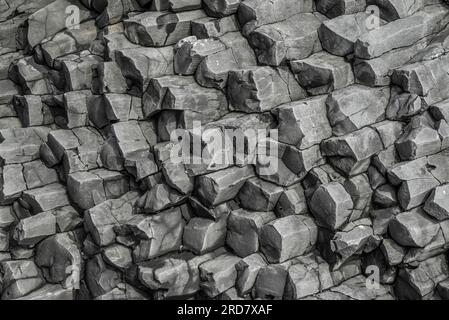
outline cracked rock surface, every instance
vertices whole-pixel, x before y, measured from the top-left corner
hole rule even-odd
[[[60,299],[127,300],[189,298],[198,299],[289,299],[322,300],[449,299],[449,5],[441,0],[63,0],[0,0],[0,299],[56,300]],[[267,131],[271,160],[277,163],[275,170],[268,170],[265,156],[260,154],[258,137],[242,134],[251,130]],[[237,146],[218,155],[232,161],[217,162],[216,143],[204,132],[220,134]],[[379,17],[366,10],[370,4],[379,7]],[[174,155],[187,150],[179,162]],[[240,137],[246,148],[237,150]],[[201,121],[201,133],[194,128]]]

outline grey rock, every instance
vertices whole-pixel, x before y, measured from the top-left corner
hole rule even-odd
[[[206,253],[211,252],[223,246],[224,246],[226,238],[227,216],[223,216],[215,221],[198,217],[193,217],[187,224],[184,229],[183,238],[183,244],[185,248],[194,252],[199,255],[202,255]]]
[[[292,215],[277,219],[263,226],[260,232],[260,242],[261,250],[269,262],[273,263],[282,262],[308,252],[312,250],[316,242],[318,229],[313,220],[309,216]]]
[[[247,211],[242,209],[238,209],[231,212],[228,218],[227,225],[228,230],[226,236],[226,243],[233,251],[237,255],[244,258],[259,251],[259,235],[263,226],[276,218],[273,212],[267,212]]]
[[[307,58],[299,60],[291,60],[290,64],[292,71],[296,76],[300,85],[306,89],[309,94],[314,95],[318,95],[328,93],[348,86],[354,83],[354,75],[350,64],[340,57],[335,56],[324,51],[316,53]]]
[[[435,218],[439,220],[444,220],[448,218],[449,211],[449,206],[447,194],[449,192],[448,185],[443,185],[441,186],[437,186],[431,193],[427,199],[423,208],[428,214]]]
[[[247,166],[241,168],[237,167],[233,167],[214,173],[201,176],[196,179],[197,185],[197,189],[196,189],[198,197],[203,201],[203,203],[209,206],[214,206],[234,198],[238,193],[240,189],[244,184],[246,180],[254,175],[253,167]]]
[[[295,214],[304,214],[308,212],[308,209],[303,187],[299,183],[292,186],[282,192],[276,205],[275,210],[277,216],[282,217]]]
[[[274,207],[275,207],[283,189],[276,185],[262,180],[254,177],[247,180],[243,186],[239,191],[238,198],[242,207],[248,210],[257,211],[272,211]]]
[[[282,68],[275,69],[268,67],[252,67],[246,69],[238,70],[234,70],[229,73],[227,90],[229,99],[232,109],[237,111],[252,112],[262,112],[267,111],[281,104],[307,97],[304,91],[295,80],[293,76],[289,71]]]
[[[283,62],[296,59],[302,59],[306,58],[322,49],[318,36],[318,29],[322,23],[313,13],[301,13],[292,16],[283,21],[259,27],[250,34],[250,44],[254,49],[259,63],[272,66],[278,66]],[[305,22],[301,26],[292,22],[299,20]]]
[[[191,11],[175,13],[163,12],[145,12],[134,16],[124,21],[125,33],[128,39],[133,43],[148,47],[152,46],[159,47],[171,45],[186,37],[191,35],[190,21],[193,20],[205,17],[205,13],[201,10],[194,10],[196,11]]]
[[[424,7],[423,9],[408,17],[394,21],[372,30],[361,35],[357,40],[354,51],[357,57],[365,59],[369,59],[377,57],[393,49],[409,46],[415,43],[421,39],[441,31],[448,22],[448,18],[441,4]]]
[[[201,282],[200,286],[204,291],[206,295],[212,298],[234,286],[237,278],[237,271],[235,266],[241,259],[229,253],[225,253],[213,259],[203,263],[199,266]]]
[[[309,203],[311,211],[315,218],[316,218],[319,225],[332,230],[336,230],[346,224],[351,216],[354,205],[352,200],[349,194],[339,182],[331,182],[330,183],[319,186],[313,194]]]
[[[351,14],[364,11],[366,6],[366,0],[338,0],[334,1],[330,0],[317,0],[316,5],[317,11],[325,15],[330,18],[334,18],[338,16]]]
[[[48,212],[42,212],[34,216],[21,220],[15,228],[14,233],[14,238],[19,244],[24,245],[34,245],[46,237],[52,235],[56,233],[56,218],[52,213],[47,211]]]
[[[354,85],[331,93],[326,101],[327,109],[327,115],[333,130],[334,135],[343,135],[362,128],[368,125],[381,121],[385,116],[385,110],[390,96],[388,88],[384,89],[370,89],[358,85]]]
[[[439,229],[439,225],[425,214],[421,209],[417,209],[410,211],[401,213],[395,216],[396,217],[389,222],[389,232],[395,241],[400,245],[412,247],[422,247],[428,244],[436,235]]]
[[[221,18],[203,18],[197,19],[191,22],[192,34],[200,39],[212,38],[216,37],[220,37],[228,33],[235,32],[241,30],[235,14]]]
[[[237,275],[236,288],[240,296],[250,293],[255,283],[260,269],[268,264],[260,253],[255,253],[248,256],[238,262],[235,267],[237,271]]]

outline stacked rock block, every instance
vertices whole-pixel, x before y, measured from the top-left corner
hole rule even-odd
[[[449,244],[449,6],[437,0],[35,0],[0,0],[0,293],[2,299],[160,299],[181,298],[212,299],[356,299],[449,299],[449,272],[447,256]],[[173,161],[173,150],[187,146],[171,136],[179,128],[200,142],[200,149],[189,149],[191,159],[207,157],[210,141],[192,129],[200,120],[202,127],[216,131],[257,129],[277,131],[277,139],[270,138],[270,147],[277,149],[277,169],[269,172],[257,154],[255,161],[214,165]]]

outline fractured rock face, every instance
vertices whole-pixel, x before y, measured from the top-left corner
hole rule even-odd
[[[231,199],[235,197],[247,179],[253,176],[254,172],[252,168],[248,166],[240,168],[238,167],[232,167],[218,173],[212,173],[199,177],[197,181],[197,193],[201,200],[203,200],[206,205],[216,205]]]
[[[436,235],[439,229],[439,225],[420,210],[412,210],[412,211],[400,213],[389,223],[389,231],[396,242],[404,246],[422,247],[429,243]]]
[[[239,70],[234,70],[229,73],[228,82],[228,95],[230,103],[233,109],[237,111],[252,112],[263,112],[271,109],[281,104],[300,99],[306,96],[303,90],[298,84],[290,73],[286,70],[281,68],[275,69],[268,67],[253,67],[245,69]]]
[[[356,85],[347,87],[344,89],[332,92],[326,102],[328,109],[328,118],[333,129],[334,135],[343,135],[362,128],[371,124],[382,121],[385,115],[385,111],[389,98],[389,89],[370,89]]]
[[[332,182],[328,184],[319,186],[314,192],[310,201],[310,206],[312,213],[317,220],[317,223],[332,230],[338,229],[346,223],[351,215],[354,204],[349,194],[339,182]]]
[[[304,216],[291,215],[286,217],[274,220],[261,228],[260,235],[260,240],[261,250],[269,262],[274,263],[279,262],[283,262],[289,259],[311,251],[316,242],[317,236],[317,227],[310,217]]]
[[[410,16],[402,19],[396,20],[364,34],[356,41],[354,53],[358,58],[369,59],[377,57],[393,49],[408,46],[429,35],[434,34],[442,30],[449,20],[445,12],[441,5],[426,6],[421,10]],[[399,32],[395,32],[392,30],[399,30]]]
[[[162,12],[147,12],[132,17],[124,21],[125,33],[127,37],[131,42],[145,46],[151,47],[152,46],[159,47],[172,45],[183,38],[191,35],[190,21],[193,20],[205,17],[204,12],[200,10],[176,13]]]
[[[314,95],[318,95],[328,93],[334,90],[341,89],[353,83],[354,81],[354,76],[350,64],[346,62],[343,58],[335,56],[324,51],[316,53],[307,58],[299,60],[291,60],[290,64],[292,71],[296,76],[300,85],[306,89],[309,94]]]
[[[259,235],[264,225],[276,218],[272,212],[262,212],[248,211],[241,209],[230,212],[227,224],[228,231],[226,237],[226,243],[239,257],[246,257],[259,251]]]
[[[449,247],[449,67],[449,1],[429,0],[0,0],[0,300],[160,300],[164,299],[265,300],[289,299],[309,300],[449,299],[449,271],[446,260]]]
[[[427,199],[424,207],[423,208],[428,214],[439,220],[443,220],[447,219],[449,212],[449,206],[448,199],[447,195],[449,191],[448,189],[448,185],[444,185],[435,188]]]
[[[318,37],[318,29],[322,23],[313,13],[301,13],[292,16],[283,21],[262,26],[254,30],[250,35],[250,42],[254,49],[259,63],[264,65],[279,66],[282,62],[297,59],[303,59],[321,50],[321,44]],[[300,26],[291,22],[298,20],[305,22]]]

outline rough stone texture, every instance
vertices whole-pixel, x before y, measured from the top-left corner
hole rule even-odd
[[[0,299],[37,300],[93,299],[98,300],[220,299],[224,300],[279,299],[333,300],[449,299],[449,271],[446,260],[449,247],[449,9],[443,0],[4,0],[0,2]],[[66,11],[72,4],[79,8],[79,22]],[[373,16],[371,4],[379,8],[379,17]]]

